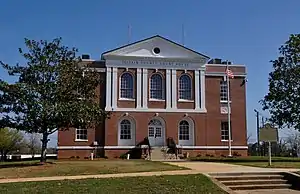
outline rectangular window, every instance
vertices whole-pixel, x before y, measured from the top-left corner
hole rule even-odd
[[[226,101],[228,100],[227,91],[228,91],[227,82],[222,80],[221,82],[220,80],[220,101]]]
[[[76,129],[76,140],[80,140],[79,141],[81,140],[86,141],[88,140],[87,133],[87,129]]]
[[[221,124],[221,140],[226,141],[230,140],[229,139],[229,132],[228,121],[222,121]],[[231,126],[231,130],[232,132],[232,128]],[[232,136],[231,139],[232,141]]]

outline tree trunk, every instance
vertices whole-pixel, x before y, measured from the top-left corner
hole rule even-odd
[[[2,161],[3,163],[4,159],[4,153],[5,152],[1,151],[1,156],[0,161]]]
[[[42,142],[41,158],[40,161],[42,163],[46,162],[46,153],[47,149],[48,137],[48,133],[43,133]]]

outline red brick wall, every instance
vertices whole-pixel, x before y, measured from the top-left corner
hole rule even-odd
[[[205,84],[206,82],[206,105],[207,113],[188,113],[188,116],[193,119],[195,126],[195,134],[194,132],[195,145],[202,146],[227,146],[229,142],[221,142],[221,121],[227,121],[227,114],[220,114],[220,82],[224,77],[218,77],[206,76]],[[63,132],[59,131],[58,134],[58,146],[79,146],[83,145],[87,146],[92,144],[95,139],[99,142],[100,145],[115,146],[118,144],[118,122],[125,114],[121,112],[113,112],[110,119],[106,120],[105,125],[97,127],[96,134],[94,129],[88,130],[88,142],[75,142],[75,131],[72,129]],[[240,86],[243,78],[234,77],[236,78],[231,79],[231,98],[232,102],[231,106],[232,112],[231,118],[232,122],[232,146],[247,146],[246,138],[247,134],[246,129],[246,101],[245,86]],[[143,140],[148,134],[148,122],[155,117],[155,112],[145,112],[141,113],[137,112],[128,112],[131,117],[136,121],[136,143]],[[165,137],[173,137],[178,144],[178,124],[184,117],[184,113],[159,113],[159,115],[165,122],[166,126],[165,133]],[[86,150],[71,150],[69,154],[67,150],[59,150],[59,157],[75,155],[75,153],[85,155],[91,152]],[[105,103],[105,83],[98,88],[100,96],[100,104],[104,109]],[[228,154],[228,150],[198,150],[194,153],[212,153],[217,155]],[[165,101],[159,102],[148,101],[148,108],[165,108]],[[117,105],[121,108],[135,108],[135,102],[123,102],[119,101]],[[185,109],[194,108],[194,103],[178,102],[177,104],[178,108],[183,108]],[[213,72],[224,72],[226,67],[208,67],[208,71]],[[113,155],[127,152],[123,150],[107,150],[105,155]],[[247,156],[247,150],[236,150],[244,156]],[[155,71],[154,70],[148,70],[148,80]],[[246,68],[236,68],[236,71],[244,72]],[[118,73],[119,77],[126,69],[119,69]],[[165,77],[165,70],[159,70],[157,71]],[[136,69],[129,69],[135,76],[136,81]],[[177,71],[177,77],[179,77],[184,71]],[[187,72],[194,78],[193,72]],[[105,77],[105,73],[103,73],[103,77]],[[187,152],[194,152],[190,150]]]
[[[223,73],[226,71],[226,65],[219,66],[211,65],[207,65],[206,68],[206,72],[210,72],[214,73],[218,72]],[[230,70],[235,74],[245,73],[246,71],[246,67],[244,66],[229,66]]]
[[[59,150],[58,153],[58,159],[70,159],[74,158],[83,159],[89,158],[92,152],[94,152],[90,149],[91,150],[85,150],[81,149],[83,150]],[[189,157],[204,156],[208,155],[221,156],[227,156],[228,154],[228,150],[224,149],[220,150],[192,150],[188,149],[190,150],[182,150],[182,153],[189,153]],[[109,158],[118,158],[123,154],[127,153],[130,150],[105,150],[105,156]],[[242,157],[244,157],[248,156],[247,150],[239,150],[241,149],[235,150],[233,148],[232,153],[236,153]]]

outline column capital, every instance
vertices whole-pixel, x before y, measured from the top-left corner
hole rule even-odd
[[[116,73],[118,69],[117,67],[113,67],[113,71],[112,69],[113,73]]]
[[[137,73],[140,74],[142,73],[142,69],[141,68],[137,68]]]

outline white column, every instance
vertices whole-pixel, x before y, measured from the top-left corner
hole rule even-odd
[[[194,86],[195,100],[195,109],[198,110],[200,109],[200,83],[199,70],[195,70],[194,73],[194,78],[195,82]]]
[[[206,85],[205,84],[205,70],[201,70],[200,73],[201,87],[201,91],[200,89],[201,93],[201,107],[202,109],[206,109],[205,94]]]
[[[141,68],[138,68],[137,71],[137,76],[136,91],[137,89],[136,96],[136,108],[141,108],[141,103],[142,93],[141,89],[142,91],[142,79]]]
[[[166,69],[166,108],[169,109],[171,108],[171,71],[170,69]]]
[[[174,69],[172,69],[172,109],[177,109],[177,79],[176,70]]]
[[[113,85],[112,89],[113,87],[112,94],[112,108],[115,109],[117,108],[117,101],[118,87],[117,82],[118,84],[117,68],[115,67],[113,67],[113,72],[112,79]]]
[[[142,107],[145,109],[149,108],[148,107],[147,103],[148,101],[148,69],[143,68],[142,70],[143,76],[143,96],[142,94],[143,98],[143,103]]]
[[[106,111],[110,111],[111,109],[111,90],[112,86],[111,81],[111,67],[107,67],[106,70],[106,105],[105,109]]]

